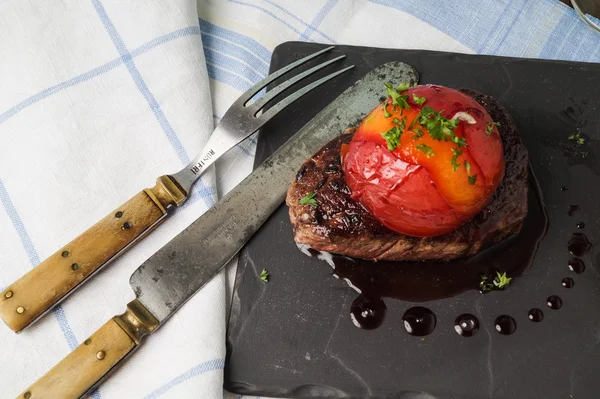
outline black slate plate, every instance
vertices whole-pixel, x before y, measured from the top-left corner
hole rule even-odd
[[[493,96],[513,115],[530,155],[532,168],[539,181],[549,217],[549,228],[531,267],[505,291],[482,295],[472,290],[451,298],[422,303],[437,314],[437,329],[423,340],[408,335],[402,325],[402,315],[413,303],[387,298],[387,316],[380,328],[369,331],[354,327],[348,310],[357,293],[332,275],[332,269],[326,263],[303,255],[294,244],[287,209],[283,204],[241,252],[228,330],[225,388],[234,393],[282,397],[441,398],[596,398],[600,389],[600,380],[596,376],[600,363],[600,253],[595,246],[583,259],[588,267],[580,276],[569,271],[567,243],[580,220],[587,225],[582,231],[594,242],[598,237],[600,186],[599,168],[600,144],[600,64],[590,64],[465,55],[446,53],[339,46],[333,51],[349,55],[347,60],[357,66],[355,78],[388,61],[402,61],[414,66],[421,75],[420,83],[435,83],[455,88],[468,87]],[[283,112],[260,133],[256,157],[258,164],[353,82],[341,79],[339,88],[303,98],[293,109]],[[271,71],[323,46],[296,42],[280,45],[273,54]],[[454,330],[454,319],[463,312],[478,315],[482,327],[474,337],[462,338]],[[494,319],[501,314],[510,314],[517,320],[517,332],[505,337],[494,330]],[[540,324],[529,321],[526,314],[531,307],[541,308],[546,316]],[[555,294],[564,299],[561,310],[552,310],[546,306],[546,297]],[[587,141],[580,147],[568,140],[568,136],[579,131]],[[272,275],[267,285],[257,277],[264,266]],[[576,285],[569,290],[560,285],[565,276],[573,277]],[[580,210],[568,217],[569,205],[579,205]]]

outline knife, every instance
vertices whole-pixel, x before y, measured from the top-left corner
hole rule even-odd
[[[159,176],[156,186],[141,191],[117,209],[35,267],[0,293],[0,316],[11,330],[18,332],[34,322],[59,303],[100,269],[116,258],[164,221],[174,207],[182,205],[188,197],[192,186],[207,168],[238,143],[244,140],[288,105],[307,93],[351,68],[343,68],[319,79],[291,93],[289,88],[322,69],[344,59],[345,55],[338,56],[295,75],[280,83],[255,101],[250,101],[262,88],[309,61],[332,50],[335,46],[330,46],[300,59],[269,75],[241,95],[229,108],[197,157],[176,174]],[[285,90],[289,95],[265,110],[266,106]]]
[[[146,261],[132,275],[129,282],[137,298],[128,304],[126,312],[112,318],[40,379],[20,394],[18,398],[78,398],[87,394],[139,347],[144,337],[158,329],[188,300],[220,271],[235,255],[285,199],[286,192],[299,166],[322,146],[341,133],[346,127],[362,117],[378,103],[378,96],[370,93],[381,93],[384,80],[413,84],[418,81],[418,72],[409,65],[399,62],[391,62],[376,68],[358,81],[324,109],[271,156],[215,205]]]

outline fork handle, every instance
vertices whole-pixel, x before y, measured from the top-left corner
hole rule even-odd
[[[154,187],[143,190],[41,263],[7,288],[0,295],[0,316],[13,331],[18,332],[36,320],[67,296],[73,290],[102,267],[107,264],[164,220],[167,215],[167,208],[171,205],[180,205],[186,198],[186,194],[167,176],[161,176]]]

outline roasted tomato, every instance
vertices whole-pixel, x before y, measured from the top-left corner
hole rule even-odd
[[[349,145],[342,149],[345,176],[353,198],[361,203],[373,216],[390,229],[403,234],[422,237],[441,235],[452,231],[471,219],[488,203],[504,176],[504,160],[501,139],[495,123],[485,109],[469,96],[449,88],[432,85],[394,88],[387,84],[388,99],[374,110],[362,121]]]

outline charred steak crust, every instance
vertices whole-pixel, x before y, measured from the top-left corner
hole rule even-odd
[[[487,206],[472,220],[451,233],[436,237],[426,238],[411,237],[393,232],[380,223],[359,203],[350,197],[350,190],[346,184],[341,163],[340,149],[342,144],[350,141],[355,129],[347,129],[344,133],[327,144],[301,166],[288,191],[286,200],[293,228],[295,242],[299,244],[306,244],[315,249],[357,258],[395,260],[445,260],[474,255],[482,249],[520,231],[527,213],[528,175],[528,153],[522,143],[513,120],[500,104],[491,97],[470,89],[459,90],[470,96],[483,106],[494,120],[500,123],[499,129],[503,145],[505,161],[505,177]],[[299,200],[314,191],[318,206],[300,205]]]

